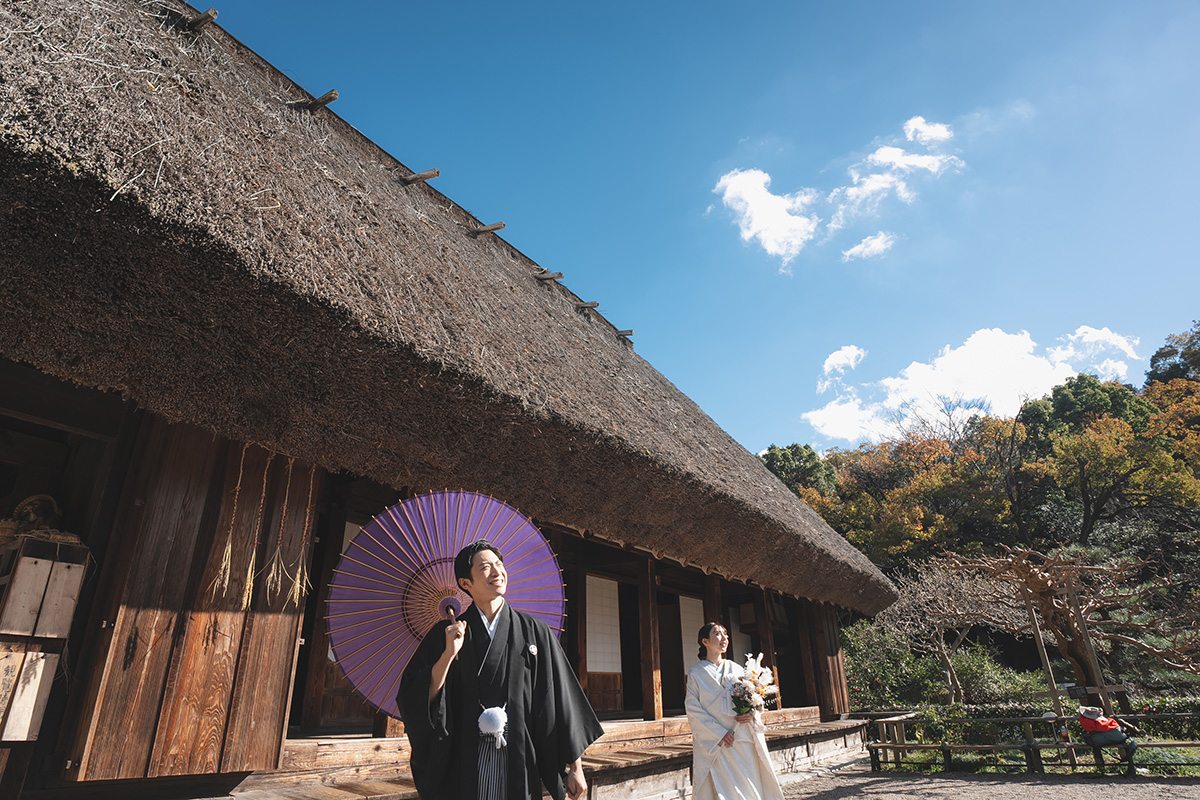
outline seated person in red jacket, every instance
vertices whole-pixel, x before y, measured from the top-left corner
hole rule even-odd
[[[1136,742],[1126,734],[1117,720],[1104,715],[1102,708],[1088,706],[1080,706],[1080,723],[1085,733],[1085,741],[1094,746],[1126,745],[1131,759],[1136,748]]]

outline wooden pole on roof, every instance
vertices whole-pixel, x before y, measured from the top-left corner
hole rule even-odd
[[[584,302],[576,303],[576,309],[580,310],[585,309],[593,309],[599,306],[599,301],[591,301],[589,302]]]
[[[338,91],[334,89],[327,92],[318,98],[309,102],[306,107],[311,111],[315,111],[329,104],[338,99],[339,95]]]
[[[420,173],[416,173],[401,179],[405,185],[410,185],[426,181],[433,178],[440,176],[440,169],[432,169]]]
[[[218,11],[214,8],[209,8],[198,16],[187,21],[186,26],[189,30],[196,31],[216,19],[218,15]]]
[[[626,330],[621,330],[617,331],[617,336],[628,339],[634,335],[634,329],[628,329]]]
[[[563,278],[563,273],[559,272],[550,273],[550,272],[535,274],[535,278],[540,281],[553,281]]]
[[[470,233],[473,236],[478,236],[484,234],[501,230],[507,226],[503,221],[472,230]]]

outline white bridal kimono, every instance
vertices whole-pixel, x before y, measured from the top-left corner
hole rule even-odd
[[[770,760],[761,723],[736,723],[730,690],[733,682],[743,675],[742,667],[726,659],[719,666],[702,658],[690,669],[687,679],[686,710],[693,738],[693,787],[695,800],[784,800]],[[721,746],[720,741],[731,730],[734,734],[734,744],[730,747]]]

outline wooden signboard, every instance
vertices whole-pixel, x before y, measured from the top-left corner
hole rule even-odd
[[[40,652],[30,652],[25,654],[0,730],[0,739],[7,742],[36,740],[41,726],[42,719],[59,660],[59,654]]]

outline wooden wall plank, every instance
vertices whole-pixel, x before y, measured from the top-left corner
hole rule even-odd
[[[259,558],[264,567],[256,582],[253,609],[247,616],[239,658],[221,767],[222,771],[242,771],[277,768],[281,757],[289,708],[295,664],[297,657],[302,608],[287,604],[286,592],[269,596],[263,583],[271,557],[278,544],[285,564],[290,566],[298,561],[302,545],[311,548],[311,542],[303,541],[310,510],[308,503],[315,505],[320,490],[321,470],[313,472],[311,466],[297,462],[288,470],[285,462],[279,467],[279,478],[274,484],[273,511]]]
[[[143,493],[132,500],[138,527],[133,539],[132,565],[120,594],[120,601],[83,757],[77,774],[84,779],[137,778],[146,775],[173,648],[174,637],[185,600],[185,592],[219,447],[211,434],[189,426],[172,425],[156,418],[151,425],[151,442],[134,469],[148,476]]]
[[[211,773],[219,771],[238,658],[245,624],[245,613],[241,608],[243,590],[256,536],[256,526],[261,528],[260,508],[266,508],[264,486],[270,454],[261,447],[230,444],[225,455],[220,507],[208,552],[202,555],[204,565],[195,589],[165,695],[149,771],[149,777]],[[222,568],[227,542],[230,548],[228,583],[222,589],[215,584]]]

